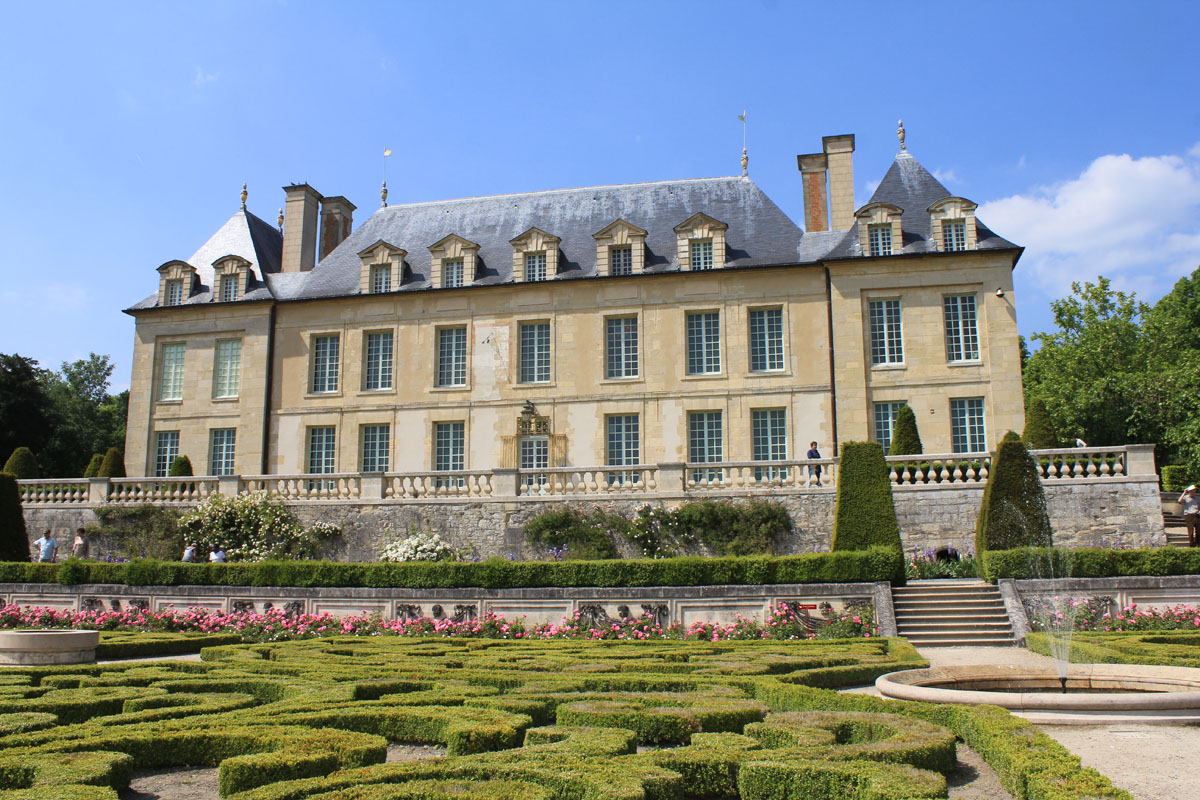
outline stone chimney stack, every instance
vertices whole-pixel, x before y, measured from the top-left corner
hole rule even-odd
[[[854,213],[856,209],[854,195],[852,156],[855,146],[855,138],[853,134],[823,137],[822,142],[828,165],[830,224],[831,230],[847,230],[855,224]]]
[[[321,204],[321,223],[319,260],[323,259],[344,240],[348,237],[352,229],[353,211],[357,208],[343,196],[324,197]]]
[[[308,184],[294,184],[284,187],[286,194],[284,236],[283,241],[281,271],[285,273],[310,271],[315,265],[318,234],[318,205],[323,196]]]
[[[828,161],[825,153],[797,155],[798,167],[802,174],[802,184],[805,213],[805,232],[819,232],[829,230],[828,201],[826,185]]]

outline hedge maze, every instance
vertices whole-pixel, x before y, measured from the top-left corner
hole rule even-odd
[[[1129,797],[1031,726],[999,709],[897,703],[826,688],[866,683],[884,672],[926,665],[911,646],[898,638],[809,642],[652,642],[518,641],[335,637],[282,643],[209,647],[200,662],[169,661],[16,669],[0,672],[0,799],[114,800],[135,769],[218,765],[221,795],[238,800],[518,800],[685,800],[692,798],[879,800],[946,797],[945,772],[954,768],[956,739],[964,739],[990,762],[1017,800]],[[388,742],[441,745],[448,755],[421,761],[385,763]]]

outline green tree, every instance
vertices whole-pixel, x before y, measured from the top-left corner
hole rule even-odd
[[[171,477],[182,477],[193,476],[193,469],[189,458],[185,455],[180,455],[174,459],[170,465],[168,475]]]
[[[41,477],[38,461],[33,452],[27,447],[18,447],[10,456],[4,466],[2,471],[13,475],[18,479],[36,479]]]
[[[1002,440],[993,458],[977,519],[976,536],[976,549],[979,554],[992,550],[1002,550],[1020,547],[1050,547],[1052,543],[1052,532],[1037,464],[1019,436],[1010,430]]]
[[[69,477],[81,474],[91,453],[104,451],[111,447],[123,447],[128,393],[115,396],[108,395],[109,380],[114,369],[108,356],[91,353],[88,358],[63,364],[58,372],[41,372],[41,383],[49,404],[51,435],[45,447],[40,451],[45,472],[55,477]]]
[[[1133,408],[1131,417],[1137,429],[1156,431],[1159,462],[1186,466],[1194,472],[1200,471],[1200,395],[1197,391],[1200,373],[1200,269],[1178,281],[1170,292],[1158,301],[1146,315],[1143,323],[1146,346],[1146,363],[1139,389],[1139,401]]]
[[[898,410],[888,452],[889,456],[915,455],[923,453],[923,447],[918,431],[915,413],[908,405],[904,405]]]
[[[25,446],[42,453],[50,432],[49,403],[40,381],[44,371],[38,367],[35,360],[18,355],[0,354],[0,454],[13,452],[17,447]]]
[[[1034,397],[1028,404],[1026,412],[1023,440],[1030,449],[1052,449],[1060,446],[1061,442],[1055,433],[1051,419],[1045,403],[1040,397]]]
[[[122,453],[115,447],[111,447],[107,451],[103,459],[96,477],[119,478],[126,477],[126,473]]]
[[[0,472],[0,561],[30,561],[30,547],[16,478],[8,473]]]
[[[888,468],[880,444],[876,442],[846,442],[842,448],[838,474],[832,550],[863,550],[880,545],[903,549],[892,495]]]

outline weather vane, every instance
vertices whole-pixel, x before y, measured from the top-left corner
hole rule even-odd
[[[741,158],[742,177],[747,176],[748,172],[748,157],[746,143],[747,113],[745,109],[742,114],[737,117],[742,122],[743,128],[743,146]]]
[[[381,190],[381,207],[387,207],[387,199],[388,193],[386,179],[386,173],[387,157],[390,156],[392,151],[389,149],[385,149],[383,153],[383,180]]]

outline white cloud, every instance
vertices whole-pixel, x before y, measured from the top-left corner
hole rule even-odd
[[[1026,155],[1022,154],[1018,160],[1017,165],[1017,169],[1024,169],[1027,165],[1027,160]]]
[[[1134,289],[1148,301],[1169,290],[1174,281],[1200,264],[1200,161],[1200,143],[1182,156],[1169,155],[1134,159],[1128,155],[1107,155],[1097,158],[1077,178],[982,204],[977,213],[981,220],[1000,235],[1028,248],[1019,267],[1042,289],[1054,296],[1065,296],[1072,281],[1094,280],[1099,274],[1111,278],[1118,287]]]
[[[935,178],[940,182],[944,183],[963,183],[956,174],[953,169],[944,170],[934,169],[932,173]]]
[[[197,64],[194,71],[193,85],[199,87],[215,81],[219,77],[219,73],[210,73],[206,72]]]

